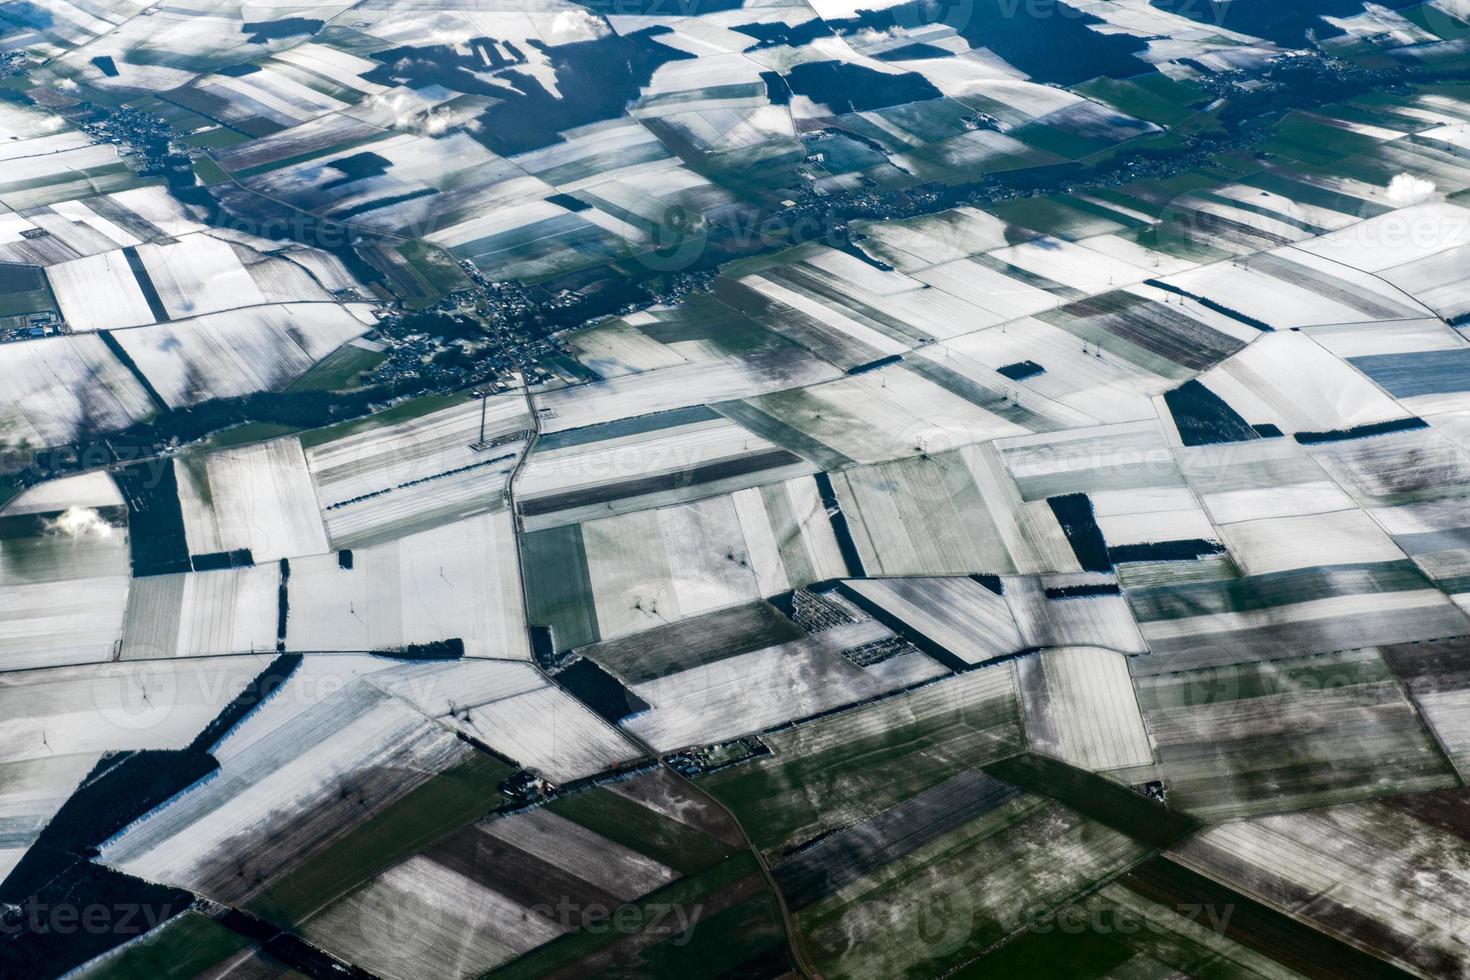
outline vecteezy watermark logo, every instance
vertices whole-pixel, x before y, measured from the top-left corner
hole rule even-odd
[[[1009,933],[1026,932],[1042,935],[1056,934],[1071,935],[1133,935],[1144,932],[1161,935],[1179,932],[1180,919],[1218,935],[1224,935],[1235,910],[1234,904],[1182,903],[1173,906],[1159,905],[1151,915],[1132,907],[1100,902],[1085,902],[1068,905],[1058,910],[1039,908],[1026,909],[1007,923]]]
[[[574,900],[570,895],[526,906],[507,901],[488,889],[467,894],[452,908],[455,920],[472,925],[470,933],[457,929],[453,937],[432,926],[446,915],[444,906],[409,890],[370,887],[353,900],[356,907],[356,938],[379,956],[403,964],[431,961],[445,965],[445,975],[462,973],[471,968],[477,955],[476,937],[535,937],[545,941],[560,935],[579,933],[595,936],[653,936],[674,947],[687,946],[704,911],[703,903],[652,902],[612,904]],[[430,862],[430,858],[419,856],[410,862]]]
[[[1057,907],[1043,905],[1021,906],[1009,911],[995,907],[977,905],[976,896],[984,893],[978,887],[943,890],[914,909],[913,926],[923,946],[925,960],[931,962],[946,960],[973,942],[977,948],[1000,937],[1014,937],[1028,933],[1040,935],[1134,935],[1145,932],[1161,935],[1178,933],[1184,924],[1225,936],[1236,907],[1232,904],[1192,903],[1150,905],[1143,909],[1094,900]]]
[[[906,30],[914,30],[935,25],[947,26],[962,35],[971,24],[975,14],[975,0],[917,0],[891,9],[891,18],[894,26]],[[1014,16],[1014,10],[1024,0],[998,0],[1004,16],[1007,5],[1013,10],[1009,16]]]
[[[939,893],[930,901],[919,906],[914,919],[914,928],[923,945],[926,961],[940,959],[964,947],[976,933],[976,910],[969,889],[961,888]]]
[[[589,0],[583,5],[594,12],[605,17],[625,16],[687,18],[714,11],[704,9],[707,5],[701,0]],[[528,10],[533,8],[527,4]]]
[[[48,903],[33,895],[18,905],[0,905],[0,935],[13,936],[21,934],[66,936],[79,934],[125,936],[136,936],[152,930],[180,910],[171,904],[156,905],[139,903]]]
[[[1228,661],[1239,657],[1221,656],[1226,652],[1209,644],[1190,648],[1191,659],[1202,661],[1207,665],[1186,672],[1172,685],[1159,694],[1163,707],[1194,709],[1232,703],[1240,697],[1240,674],[1237,668],[1228,665]],[[1227,661],[1226,666],[1211,661]]]
[[[907,464],[907,473],[922,473],[921,478],[905,480],[903,488],[893,488],[919,501],[934,503],[954,500],[967,490],[973,488],[973,481],[963,460],[948,453],[977,441],[964,421],[948,417],[936,416],[914,420],[895,435],[890,455],[891,459],[914,458],[915,462]]]
[[[159,485],[166,469],[172,464],[172,457],[154,455],[137,447],[121,443],[84,442],[97,434],[92,432],[80,432],[78,438],[86,444],[34,447],[27,444],[0,444],[0,475],[35,482],[120,463],[139,468],[144,478],[142,488],[149,489]]]
[[[678,204],[664,208],[652,230],[650,245],[638,254],[639,262],[653,271],[674,272],[688,269],[703,256],[709,243],[709,223],[705,217]]]
[[[688,906],[681,903],[655,902],[639,904],[623,903],[612,906],[597,902],[575,902],[565,895],[556,902],[531,905],[530,911],[557,925],[564,931],[579,931],[594,935],[630,935],[639,932],[662,937],[672,946],[682,947],[692,940],[695,927],[703,911],[703,905],[698,903]]]
[[[797,207],[774,213],[746,206],[722,207],[707,214],[691,211],[682,205],[657,202],[649,242],[635,254],[635,259],[647,268],[657,272],[680,272],[692,268],[717,247],[721,257],[727,257],[816,243],[839,249],[848,243],[847,226],[841,218],[830,210],[813,207]]]

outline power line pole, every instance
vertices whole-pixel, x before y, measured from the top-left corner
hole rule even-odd
[[[488,400],[488,392],[481,394],[481,407],[478,440],[470,445],[470,449],[477,451],[483,451],[488,448],[486,441],[485,431]]]

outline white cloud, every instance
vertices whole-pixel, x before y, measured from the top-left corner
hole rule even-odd
[[[111,538],[117,531],[95,509],[72,506],[52,520],[45,523],[46,531],[74,538],[94,537],[104,539]]]
[[[480,36],[474,28],[457,26],[435,27],[428,32],[427,39],[430,44],[451,47],[458,53],[462,55],[472,55],[470,43],[475,37]]]
[[[437,136],[456,126],[461,126],[465,131],[473,133],[478,132],[482,129],[482,124],[476,119],[468,117],[462,112],[456,112],[445,106],[441,106],[426,112],[413,126],[429,136]]]
[[[547,44],[555,45],[577,41],[597,39],[609,33],[609,28],[601,18],[582,8],[558,12],[546,37]]]
[[[907,36],[905,31],[900,26],[894,26],[882,31],[871,28],[864,28],[857,33],[856,40],[862,44],[871,44],[886,40],[895,40]]]
[[[438,137],[457,125],[470,132],[478,132],[482,125],[474,117],[474,111],[454,110],[447,106],[430,107],[422,98],[413,97],[402,91],[392,91],[373,95],[367,100],[366,105],[392,116],[389,124],[395,129]]]
[[[1387,194],[1388,200],[1397,205],[1409,205],[1423,201],[1433,196],[1438,191],[1434,182],[1405,172],[1394,176],[1388,185]]]

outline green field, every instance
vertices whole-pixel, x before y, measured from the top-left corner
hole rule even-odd
[[[209,149],[222,149],[248,142],[250,137],[224,126],[217,126],[194,134],[184,141],[187,145]]]
[[[639,852],[684,874],[692,874],[717,862],[730,853],[730,847],[721,841],[660,815],[653,811],[606,789],[598,788],[566,797],[549,804],[550,810],[632,850]]]
[[[339,391],[361,386],[361,375],[381,363],[388,357],[385,353],[371,351],[348,343],[339,348],[295,381],[287,391]]]
[[[1271,137],[1262,147],[1268,151],[1312,165],[1326,166],[1344,158],[1378,149],[1378,140],[1312,119],[1295,112],[1285,117],[1276,127]]]
[[[396,251],[428,287],[432,291],[442,294],[469,288],[470,281],[453,257],[443,250],[415,239],[400,246]]]
[[[743,890],[749,890],[759,881],[764,888],[754,857],[747,852],[742,852],[698,874],[681,879],[642,898],[636,904],[640,911],[635,932],[652,923],[662,910],[675,905],[694,913],[708,902],[709,896],[744,885]],[[556,970],[567,970],[579,966],[582,961],[626,937],[613,931],[593,932],[584,930],[565,935],[500,968],[485,974],[482,980],[531,980]],[[694,932],[697,936],[703,929],[696,925]],[[731,941],[739,941],[739,937],[731,937]]]
[[[963,678],[946,680],[909,695],[827,718],[765,738],[775,754],[700,778],[699,785],[731,808],[757,847],[772,852],[811,839],[835,827],[863,819],[942,782],[962,770],[977,768],[1022,748],[1016,704],[1010,696],[973,697],[956,685],[966,683]]]
[[[448,395],[432,395],[410,399],[383,411],[364,418],[349,420],[303,433],[301,441],[305,449],[321,445],[352,435],[416,419],[464,403],[466,396],[452,394]]]
[[[53,311],[57,309],[54,298],[40,267],[7,263],[0,263],[0,316],[21,316],[31,313]]]
[[[241,446],[280,437],[299,431],[296,427],[273,422],[249,422],[220,431],[197,445],[201,451],[210,451]]]
[[[198,157],[193,160],[193,169],[200,182],[206,186],[229,181],[231,177],[215,161],[207,157]]]
[[[553,628],[558,650],[570,649],[594,642],[600,638],[584,544],[580,525],[572,524],[526,534],[522,540],[522,559],[530,622],[534,625],[547,625]]]
[[[1100,77],[1075,87],[1076,92],[1112,106],[1122,112],[1167,127],[1174,127],[1189,119],[1197,111],[1190,106],[1208,97],[1202,90],[1192,83],[1174,81],[1161,74],[1145,74],[1133,79],[1118,79]]]
[[[280,925],[299,924],[321,908],[442,836],[486,814],[502,802],[497,786],[515,770],[498,760],[477,752],[455,767],[433,777],[350,830],[302,864],[273,881],[247,905],[248,909]]]
[[[861,877],[802,910],[796,915],[805,950],[825,976],[929,979],[961,965],[1148,854],[1148,848],[1051,801],[1025,793]]]
[[[80,972],[78,976],[93,980],[189,980],[250,947],[250,941],[198,912],[188,911],[168,922],[139,941],[130,945],[119,954]]]

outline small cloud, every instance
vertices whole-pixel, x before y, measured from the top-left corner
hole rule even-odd
[[[97,510],[73,506],[64,511],[56,519],[45,522],[46,532],[73,538],[89,538],[108,539],[114,536],[116,529],[102,517]]]
[[[57,90],[65,92],[74,92],[79,89],[79,85],[75,80],[68,78],[63,78],[56,81],[54,86]]]
[[[428,32],[427,37],[428,42],[433,45],[442,45],[455,49],[458,53],[467,55],[471,53],[470,48],[470,42],[479,35],[476,30],[460,26],[437,26]]]
[[[411,124],[409,128],[414,128],[430,136],[439,136],[460,122],[460,116],[445,107],[438,107],[429,111]],[[478,124],[475,120],[472,132],[478,130]],[[469,125],[465,129],[472,129]]]
[[[1405,172],[1394,176],[1388,185],[1387,196],[1389,201],[1398,205],[1408,205],[1421,202],[1435,195],[1437,188],[1433,181],[1415,176]]]
[[[609,28],[601,18],[582,8],[558,12],[552,24],[546,40],[552,45],[599,38],[609,33]]]
[[[479,132],[480,124],[464,111],[457,112],[446,106],[426,108],[422,99],[412,98],[400,91],[372,95],[367,101],[368,106],[388,112],[392,117],[391,126],[402,131],[422,133],[431,136],[439,136],[458,125],[470,132]]]

